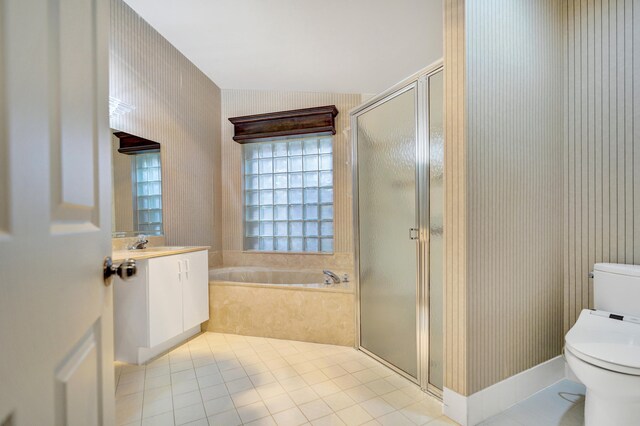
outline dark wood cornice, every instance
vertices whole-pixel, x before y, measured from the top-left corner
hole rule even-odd
[[[120,139],[120,147],[117,152],[130,155],[142,152],[156,151],[160,151],[160,144],[156,142],[124,132],[114,132],[113,134]]]
[[[338,111],[334,105],[326,106],[245,116],[229,118],[230,122],[234,125],[234,141],[241,143],[248,143],[271,138],[316,134],[336,134],[335,121]]]

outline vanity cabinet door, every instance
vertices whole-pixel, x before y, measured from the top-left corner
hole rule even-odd
[[[183,332],[182,304],[183,294],[181,279],[182,256],[168,256],[149,259],[148,299],[149,319],[149,348],[162,343]]]
[[[200,251],[182,255],[183,299],[182,298],[184,329],[185,331],[200,324],[209,318],[208,269],[208,258],[207,251]]]

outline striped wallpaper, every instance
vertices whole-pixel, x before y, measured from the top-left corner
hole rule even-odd
[[[121,0],[111,0],[110,79],[110,96],[134,106],[134,110],[111,120],[111,127],[159,142],[162,146],[163,201],[164,227],[167,245],[211,245],[213,251],[221,250],[221,234],[220,127],[220,89],[165,39]]]
[[[636,0],[568,0],[563,4],[567,37],[563,47],[565,65],[564,86],[565,103],[564,188],[566,195],[564,210],[564,331],[568,330],[574,323],[582,308],[593,307],[593,286],[587,275],[595,262],[607,262],[640,264],[640,3]]]
[[[447,0],[445,11],[445,45],[447,145],[446,302],[446,387],[463,394],[470,394],[561,353],[564,333],[572,326],[582,308],[593,306],[593,288],[588,276],[595,262],[640,263],[640,7],[635,0],[547,0],[535,2]]]
[[[305,92],[290,92],[247,90],[222,90],[222,156],[225,160],[222,165],[223,195],[223,221],[224,225],[222,243],[225,264],[262,264],[262,258],[268,258],[270,262],[282,263],[289,259],[291,264],[300,267],[303,263],[315,262],[326,267],[334,267],[351,269],[353,260],[352,204],[351,185],[351,145],[349,129],[349,110],[360,104],[362,99],[361,94],[344,94]],[[335,104],[339,112],[336,118],[336,134],[334,138],[334,256],[322,255],[306,255],[275,254],[243,253],[243,205],[241,145],[232,140],[234,126],[228,121],[228,117],[320,106]]]
[[[562,219],[562,57],[560,48],[563,39],[560,0],[485,0],[467,3],[466,93],[467,135],[467,229],[468,377],[467,392],[473,393],[554,357],[560,353],[563,341],[562,323]]]
[[[445,50],[447,131],[446,180],[446,331],[446,387],[463,394],[471,394],[560,354],[562,343],[562,213],[562,61],[560,48],[563,40],[559,0],[524,2],[517,0],[487,0],[480,2],[453,0],[446,5],[446,45]]]
[[[445,90],[445,138],[444,169],[445,173],[444,252],[445,261],[444,274],[445,279],[444,288],[445,305],[444,338],[445,345],[444,352],[445,361],[444,386],[462,394],[467,393],[467,321],[466,226],[466,148],[465,71],[465,0],[445,0],[444,70]]]

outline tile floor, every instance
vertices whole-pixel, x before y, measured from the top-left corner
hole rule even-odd
[[[352,348],[283,340],[214,333],[204,333],[145,366],[138,366],[116,363],[116,412],[118,425],[216,425],[231,426],[244,424],[259,425],[426,425],[433,426],[456,424],[441,414],[441,404],[401,376]]]
[[[585,386],[568,380],[563,380],[548,388],[513,406],[500,414],[485,421],[480,425],[487,426],[580,426],[584,425],[584,406]]]

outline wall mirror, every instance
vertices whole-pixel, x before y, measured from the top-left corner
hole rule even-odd
[[[112,205],[112,229],[114,238],[131,237],[139,235],[156,236],[163,235],[161,144],[133,135],[112,129]]]

